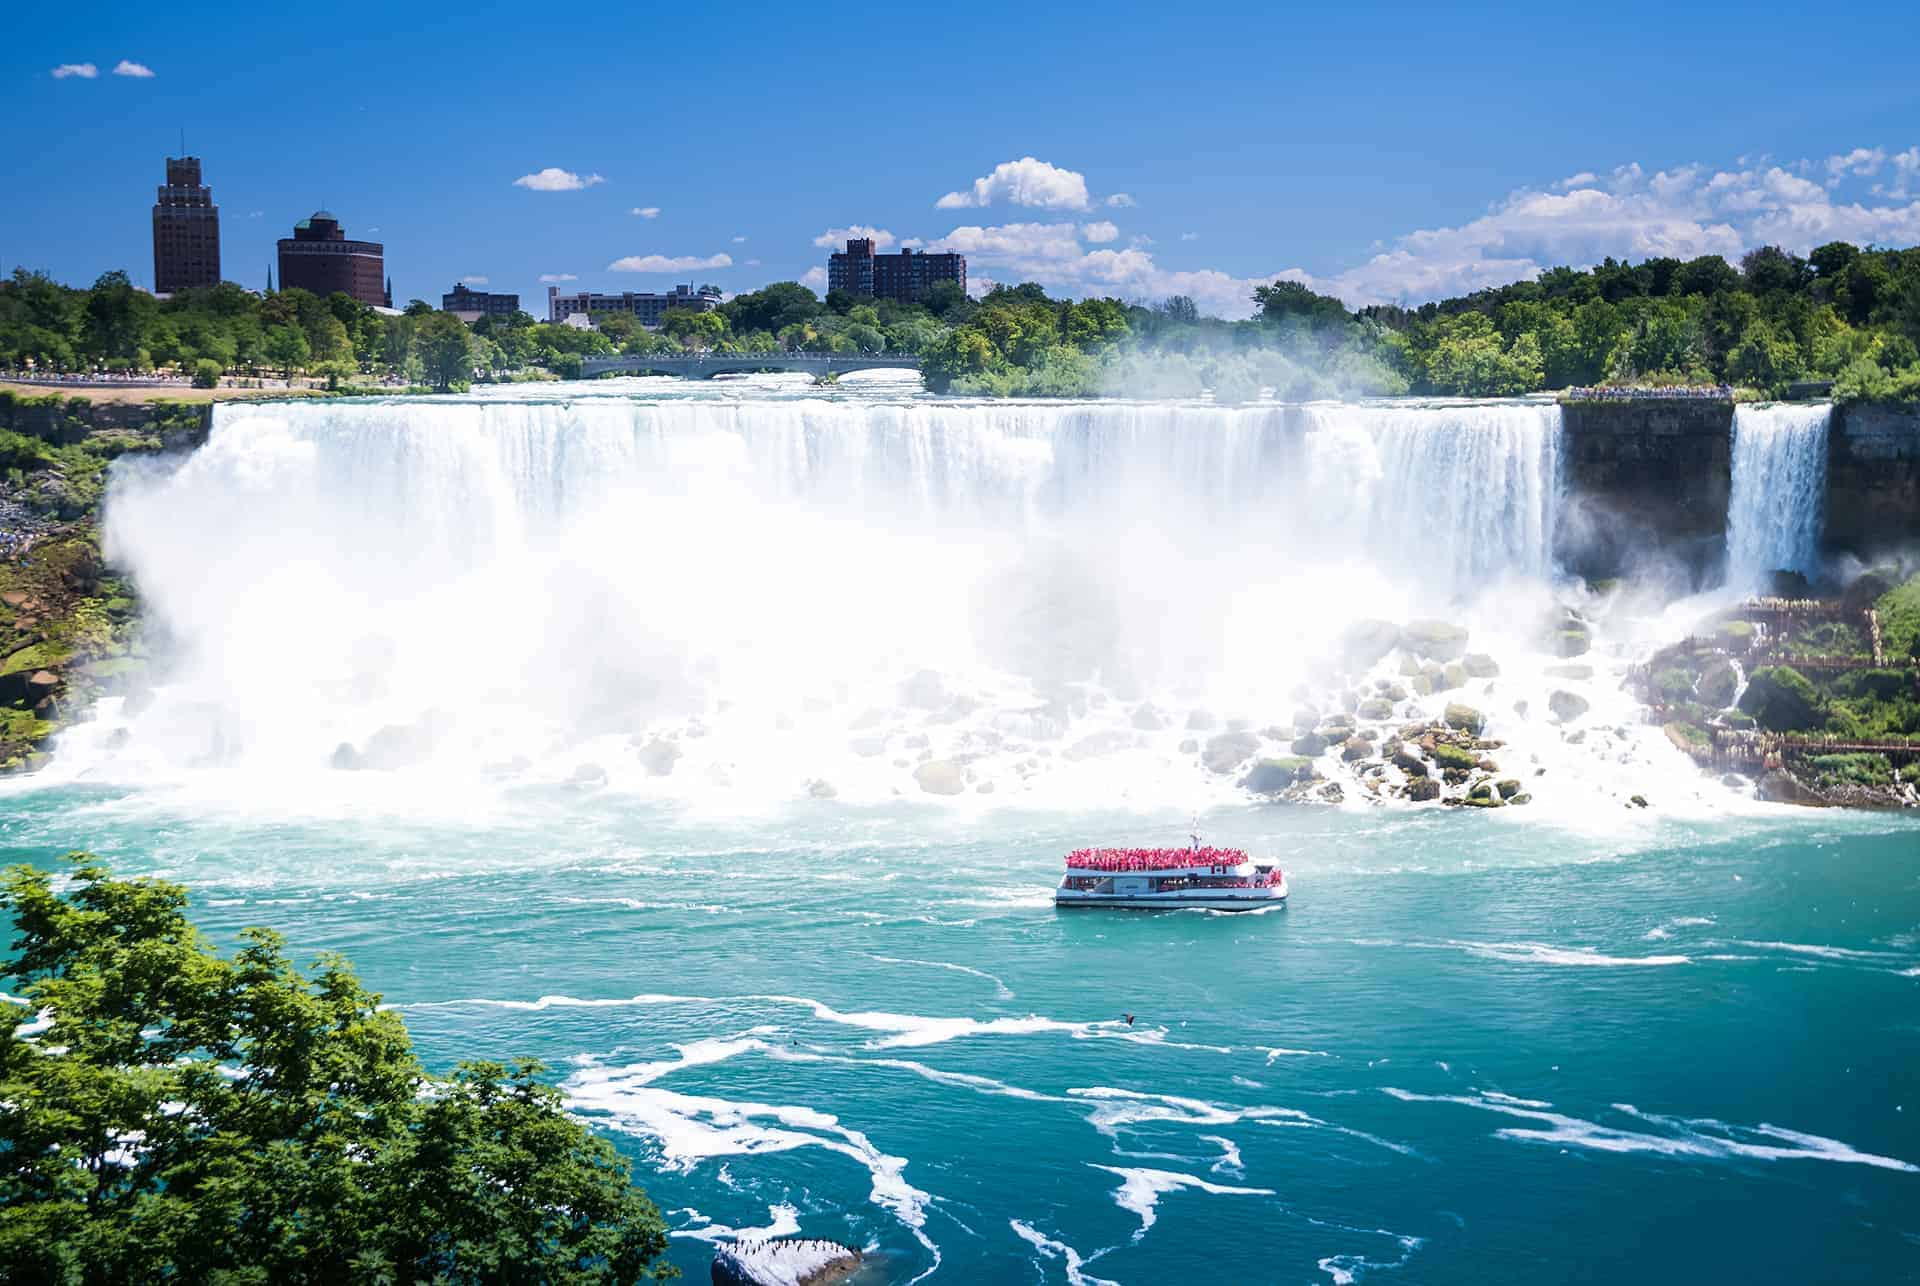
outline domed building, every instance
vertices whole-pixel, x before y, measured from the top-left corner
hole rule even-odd
[[[322,209],[295,224],[292,237],[278,240],[279,289],[301,288],[323,297],[339,291],[371,306],[392,306],[385,284],[383,244],[346,239],[337,216]]]

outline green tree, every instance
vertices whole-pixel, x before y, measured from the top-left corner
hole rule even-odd
[[[16,922],[12,959],[0,973],[47,1028],[21,1037],[10,1020],[0,1026],[0,1274],[10,1280],[44,1282],[627,1282],[664,1275],[665,1227],[613,1148],[567,1116],[537,1064],[470,1063],[434,1084],[415,1059],[404,1027],[338,956],[323,956],[306,972],[291,963],[277,934],[253,928],[234,957],[218,956],[185,918],[186,890],[157,880],[117,880],[79,853],[81,865],[60,893],[47,873],[12,867],[0,898]]]
[[[295,324],[282,324],[271,327],[265,334],[261,353],[266,360],[281,369],[283,378],[290,379],[294,368],[304,366],[311,356],[309,341],[304,331]]]
[[[474,368],[472,337],[464,323],[452,313],[431,310],[414,318],[413,344],[426,376],[439,391],[447,391],[457,384],[464,385],[471,380]]]

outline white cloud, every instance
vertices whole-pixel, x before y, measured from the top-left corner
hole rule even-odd
[[[985,207],[1002,200],[1011,204],[1048,209],[1085,210],[1091,207],[1084,175],[1027,156],[1016,161],[1002,162],[988,175],[974,180],[969,189],[946,193],[936,203],[936,208],[945,209]]]
[[[1121,208],[1132,207],[1136,205],[1135,199],[1129,194],[1124,192],[1118,192],[1106,197],[1105,204],[1110,207]]]
[[[1828,157],[1826,164],[1827,171],[1836,179],[1847,176],[1865,177],[1877,173],[1887,160],[1885,149],[1857,147],[1847,153]]]
[[[742,244],[748,242],[748,237],[744,235],[736,235],[731,239],[734,244]]]
[[[152,78],[156,75],[149,66],[129,60],[121,59],[112,70],[112,75],[135,78]]]
[[[1192,242],[1199,240],[1199,235],[1197,232],[1187,231],[1180,234],[1179,240],[1183,242]]]
[[[258,219],[263,217],[265,212],[262,210],[253,210],[248,213],[247,217],[250,219]]]
[[[78,78],[91,79],[98,77],[98,68],[93,62],[72,64],[62,64],[52,69],[51,74],[54,79]]]
[[[922,248],[926,243],[923,238],[911,237],[901,239],[899,243],[902,249],[912,249],[916,250]]]
[[[564,273],[551,273],[541,274],[537,280],[542,284],[557,284],[579,280],[577,274]]]
[[[536,172],[524,175],[513,181],[513,185],[536,191],[574,191],[605,182],[601,175],[594,173],[585,176],[556,167],[548,167]]]
[[[1117,240],[1119,236],[1119,228],[1110,221],[1101,220],[1082,225],[1081,234],[1091,243],[1105,243]]]
[[[743,266],[752,267],[757,267],[761,265],[761,261],[758,259],[750,259],[745,261]]]
[[[630,214],[646,219],[653,219],[659,217],[662,208],[650,206],[648,207],[633,207]]]
[[[1387,302],[1414,303],[1535,277],[1554,264],[1589,265],[1609,256],[1636,261],[1663,255],[1684,259],[1716,253],[1735,263],[1749,248],[1772,243],[1802,253],[1829,240],[1887,244],[1920,242],[1920,200],[1906,205],[1838,202],[1827,188],[1794,171],[1822,169],[1863,175],[1885,164],[1873,160],[1873,149],[1856,149],[1815,166],[1802,161],[1780,166],[1763,157],[1743,158],[1734,168],[1714,172],[1696,164],[1650,173],[1636,163],[1618,167],[1604,178],[1585,172],[1551,185],[1558,191],[1517,190],[1493,205],[1487,214],[1461,225],[1410,232],[1358,266],[1322,278],[1295,268],[1293,278],[1340,297],[1351,306]],[[1905,202],[1914,189],[1896,182],[1877,194]],[[1920,176],[1920,146],[1904,172]],[[1902,153],[1885,157],[1901,173]]]
[[[1073,223],[1023,223],[988,227],[962,226],[935,242],[938,248],[956,250],[969,255],[969,293],[984,293],[997,281],[1033,280],[1067,294],[1118,295],[1125,298],[1156,300],[1175,293],[1193,296],[1204,311],[1230,317],[1247,317],[1253,310],[1251,296],[1254,285],[1270,281],[1275,274],[1245,279],[1217,270],[1173,271],[1162,268],[1136,239],[1128,248],[1086,250]]]
[[[608,271],[625,272],[673,272],[700,269],[713,269],[730,267],[734,261],[725,252],[706,257],[690,256],[666,256],[655,254],[640,256],[630,256],[618,259],[608,265]]]
[[[877,250],[883,250],[896,242],[895,234],[889,231],[865,225],[853,225],[846,227],[830,227],[814,238],[812,244],[818,247],[837,249],[843,249],[846,241],[854,239],[872,239]]]
[[[823,292],[827,289],[828,281],[828,273],[824,267],[815,266],[805,271],[800,280],[802,284],[816,291]]]
[[[484,275],[471,275],[460,278],[462,283],[471,286],[478,285],[483,286],[489,284],[489,278]]]

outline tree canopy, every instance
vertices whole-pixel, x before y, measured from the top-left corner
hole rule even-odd
[[[28,866],[8,870],[0,900],[16,921],[7,990],[29,1007],[0,1016],[0,1281],[64,1283],[228,1282],[600,1283],[667,1276],[664,1223],[612,1146],[566,1115],[537,1063],[467,1063],[442,1081],[426,1077],[397,1014],[382,1009],[339,955],[322,955],[308,971],[295,967],[275,932],[251,928],[234,956],[221,957],[185,918],[186,890],[162,881],[116,879],[81,853],[67,889]]]

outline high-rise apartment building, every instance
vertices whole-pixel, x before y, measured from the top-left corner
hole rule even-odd
[[[964,291],[966,284],[966,260],[959,253],[919,253],[907,248],[892,254],[876,254],[872,239],[849,239],[846,250],[829,255],[828,290],[840,290],[859,297],[889,299],[904,303],[921,301],[933,285],[943,282],[955,282]]]
[[[384,282],[384,247],[381,243],[347,240],[337,218],[327,211],[318,211],[295,225],[293,237],[278,240],[279,287],[283,291],[300,287],[323,297],[339,291],[371,306],[392,306]]]
[[[212,201],[209,187],[202,183],[201,160],[196,157],[170,157],[165,160],[166,183],[158,188],[157,200],[152,209],[152,225],[155,293],[161,294],[216,285],[221,279],[221,270],[218,208]]]

